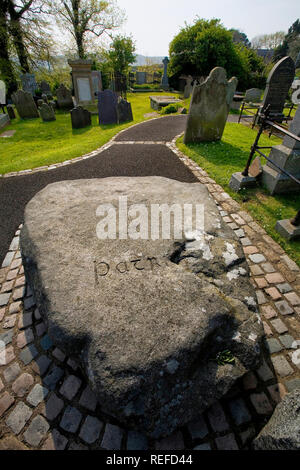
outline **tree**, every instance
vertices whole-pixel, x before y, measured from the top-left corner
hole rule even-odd
[[[110,66],[113,71],[124,75],[128,73],[129,65],[133,63],[136,57],[134,53],[135,51],[135,45],[131,37],[129,37],[118,35],[113,40],[107,53],[107,59]]]
[[[300,22],[298,18],[292,25],[289,29],[287,34],[283,38],[280,44],[275,49],[273,58],[273,62],[276,62],[285,56],[289,55],[295,60],[300,49],[299,47],[300,37]]]
[[[124,12],[118,8],[113,0],[106,1],[92,0],[57,0],[48,2],[58,23],[67,29],[75,41],[78,55],[82,59],[86,58],[87,52],[87,45],[89,37],[94,36],[98,38],[104,34],[109,32],[119,27],[124,22]]]
[[[285,32],[281,31],[276,32],[276,33],[260,35],[253,38],[251,44],[252,44],[252,48],[257,49],[270,49],[272,50],[279,46],[283,41],[285,37]]]
[[[251,43],[248,38],[246,34],[236,29],[232,29],[228,30],[232,33],[233,42],[237,44],[242,44],[246,47],[250,48],[251,47]]]
[[[12,92],[16,91],[17,87],[17,83],[15,77],[13,66],[10,59],[9,50],[9,40],[8,17],[8,0],[1,0],[0,3],[0,70],[1,78],[5,81],[7,89],[7,94],[10,96]]]

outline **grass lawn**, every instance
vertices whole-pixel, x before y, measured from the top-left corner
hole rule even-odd
[[[25,120],[18,118],[14,120],[10,125],[0,130],[0,133],[7,130],[16,130],[15,136],[8,138],[0,138],[0,174],[23,170],[56,163],[75,158],[92,151],[105,144],[117,133],[121,130],[145,120],[144,114],[154,112],[150,105],[149,96],[154,94],[153,93],[132,93],[127,95],[127,99],[131,102],[133,113],[134,121],[120,125],[113,125],[99,126],[98,121],[98,116],[92,116],[92,126],[81,129],[73,130],[71,126],[70,112],[57,111],[56,116],[56,121],[50,122],[43,122],[40,118]],[[164,93],[162,94],[173,96],[175,93]]]
[[[300,265],[300,240],[289,242],[279,235],[275,230],[276,221],[282,219],[288,219],[295,215],[300,208],[300,194],[281,195],[271,196],[264,188],[260,188],[244,190],[238,193],[233,192],[229,187],[229,183],[232,173],[236,172],[243,171],[249,154],[251,145],[255,142],[256,131],[240,124],[231,123],[227,123],[222,140],[220,142],[184,145],[182,136],[177,142],[177,145],[180,150],[196,162],[220,185],[237,201],[240,203],[243,210],[247,210],[260,225],[265,229],[268,234],[282,246],[292,259]],[[273,136],[269,139],[267,135],[263,135],[260,140],[260,145],[267,146],[272,146],[282,142],[281,140]]]

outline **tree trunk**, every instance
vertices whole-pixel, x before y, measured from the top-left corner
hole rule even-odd
[[[73,24],[75,35],[76,42],[78,53],[79,58],[81,59],[85,59],[85,53],[83,43],[83,32],[81,28],[79,10],[80,12],[80,0],[73,0],[72,2],[73,16]]]
[[[22,72],[25,73],[29,73],[30,71],[26,49],[24,45],[22,29],[19,15],[15,10],[15,6],[12,0],[9,0],[8,5],[8,9],[11,21],[10,22],[10,32],[13,38],[13,42],[16,49],[20,64]]]
[[[0,3],[0,72],[6,84],[7,90],[7,96],[11,96],[12,93],[17,90],[17,83],[15,77],[13,68],[9,57],[8,42],[8,26],[7,22],[8,2],[7,0],[1,0]]]

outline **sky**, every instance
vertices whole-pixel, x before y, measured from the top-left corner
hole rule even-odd
[[[191,24],[197,15],[201,18],[209,19],[218,18],[227,29],[233,28],[238,29],[246,34],[250,41],[257,35],[274,33],[278,31],[287,32],[288,28],[300,17],[300,0],[166,0],[116,0],[118,6],[126,11],[127,21],[120,31],[127,35],[131,34],[136,44],[136,53],[147,56],[167,56],[169,52],[169,44],[174,37],[186,23]]]

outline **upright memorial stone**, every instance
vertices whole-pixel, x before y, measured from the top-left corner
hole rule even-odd
[[[4,106],[6,103],[6,86],[4,81],[0,80],[0,106]]]
[[[18,90],[18,91],[12,94],[12,98],[13,102],[15,105],[19,115],[22,119],[31,118],[38,118],[39,116],[38,110],[33,98],[32,94],[30,92],[26,92],[22,90]]]
[[[35,75],[33,74],[28,73],[21,75],[21,77],[22,87],[23,91],[31,93],[33,95],[35,95],[35,91],[37,90],[38,86],[35,79]]]
[[[68,63],[72,68],[72,74],[76,103],[79,104],[89,104],[93,103],[94,99],[92,76],[91,65],[92,67],[92,60],[87,60],[79,59],[72,61],[68,61]]]
[[[91,72],[92,76],[93,92],[93,96],[96,97],[97,97],[98,92],[102,91],[102,79],[101,72],[99,71],[93,71]]]
[[[117,114],[118,122],[119,124],[125,122],[131,121],[133,120],[133,116],[132,112],[131,103],[130,103],[124,99],[119,97],[117,107]]]
[[[257,88],[253,88],[246,90],[244,101],[247,102],[259,103],[261,100],[262,90]]]
[[[262,114],[269,105],[269,117],[272,121],[281,122],[284,117],[283,111],[285,103],[295,75],[295,66],[293,60],[288,56],[278,61],[274,66],[268,77],[267,83],[260,112]]]
[[[164,90],[168,90],[169,88],[169,83],[167,73],[167,69],[169,61],[168,57],[165,57],[162,62],[163,62],[164,66],[164,71],[163,73],[161,85]]]
[[[86,127],[91,125],[91,113],[87,110],[82,107],[82,106],[78,106],[71,110],[71,116],[72,128],[74,129],[78,129]]]
[[[39,108],[40,115],[42,119],[44,122],[55,121],[56,119],[54,111],[52,107],[48,104],[44,102]]]
[[[227,82],[226,71],[220,67],[216,67],[210,73],[209,77],[200,85],[194,86],[190,109],[188,117],[184,139],[185,143],[216,141],[221,139],[227,119],[230,107],[237,85],[237,80],[234,76]]]
[[[185,99],[189,98],[192,92],[193,88],[192,86],[193,78],[190,74],[186,79],[186,84],[184,88],[184,99]]]
[[[110,90],[105,90],[98,93],[98,104],[99,124],[101,125],[110,124],[114,124],[118,123],[118,116],[117,111],[118,97],[116,93]]]
[[[47,94],[46,95],[51,93],[51,89],[49,83],[46,81],[44,80],[40,82],[39,86],[43,94]]]
[[[73,108],[74,106],[72,95],[70,90],[66,88],[62,83],[57,89],[56,91],[58,107],[61,109],[65,109],[69,110]]]
[[[141,85],[146,83],[146,72],[142,72],[138,71],[136,73],[136,84]]]
[[[11,105],[7,105],[7,113],[10,119],[11,120],[16,118],[16,117],[13,106]]]

